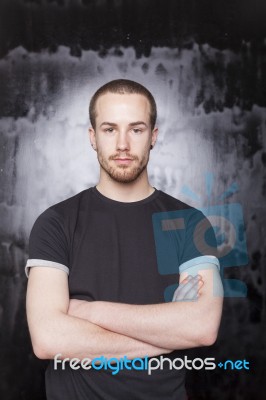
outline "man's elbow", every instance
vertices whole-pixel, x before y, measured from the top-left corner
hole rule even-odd
[[[214,315],[210,319],[209,321],[205,321],[205,323],[199,331],[200,332],[198,336],[199,342],[200,342],[199,346],[210,346],[214,344],[216,342],[218,334],[220,323],[221,313]]]
[[[216,342],[219,330],[222,314],[223,297],[222,290],[222,286],[220,289],[220,298],[216,301],[215,308],[213,303],[212,308],[214,309],[210,311],[208,311],[208,309],[204,311],[205,316],[209,316],[203,320],[201,320],[201,332],[199,336],[201,341],[201,346],[210,346],[214,344]]]
[[[63,350],[64,344],[64,340],[62,340],[62,334],[60,335],[56,333],[54,327],[43,326],[41,323],[39,326],[33,325],[35,326],[30,325],[29,327],[31,340],[33,351],[37,358],[46,360],[47,359],[53,359],[58,352]]]
[[[210,346],[214,344],[216,342],[218,334],[218,329],[212,329],[214,330],[209,330],[207,331],[201,336],[200,341],[200,346],[202,347],[206,346]]]
[[[33,351],[37,358],[42,359],[53,359],[57,353],[65,351],[68,347],[67,348],[66,336],[63,331],[60,327],[62,324],[61,313],[55,313],[55,315],[52,314],[47,317],[41,319],[33,318],[28,313],[28,325],[32,346]]]
[[[33,351],[36,357],[40,359],[45,360],[50,358],[47,351],[43,348],[42,347],[33,345]]]
[[[37,358],[45,360],[46,359],[52,359],[54,356],[54,349],[53,349],[51,344],[47,339],[43,340],[41,338],[37,338],[37,339],[32,340],[32,345],[33,351]]]

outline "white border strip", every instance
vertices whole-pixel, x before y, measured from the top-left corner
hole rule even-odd
[[[29,259],[26,264],[25,269],[25,273],[28,278],[29,276],[29,269],[32,267],[49,267],[56,268],[62,270],[68,274],[69,276],[69,268],[64,265],[63,264],[51,261],[39,259]]]

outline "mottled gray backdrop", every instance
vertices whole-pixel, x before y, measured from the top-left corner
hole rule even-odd
[[[243,208],[249,263],[244,266],[233,266],[225,270],[225,278],[241,279],[248,288],[247,298],[226,298],[219,338],[211,348],[188,351],[191,357],[198,355],[214,357],[218,359],[246,359],[250,361],[250,371],[197,371],[189,373],[187,381],[190,400],[233,400],[252,399],[263,400],[266,396],[264,384],[266,355],[265,334],[265,298],[266,172],[266,36],[264,28],[266,4],[260,1],[163,1],[27,1],[1,1],[0,56],[0,138],[1,158],[0,162],[1,270],[0,292],[1,350],[0,390],[2,400],[44,399],[43,374],[45,363],[36,359],[32,352],[25,317],[25,300],[26,280],[23,267],[27,258],[28,235],[35,219],[47,207],[95,184],[98,178],[98,165],[88,140],[88,105],[90,97],[97,87],[109,80],[123,77],[139,81],[148,87],[155,96],[158,106],[159,140],[151,154],[149,170],[152,185],[195,206],[216,205],[239,203]]]

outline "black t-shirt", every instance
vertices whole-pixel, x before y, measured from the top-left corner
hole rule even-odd
[[[179,272],[188,269],[196,264],[207,263],[219,264],[216,257],[215,236],[210,224],[201,212],[158,190],[144,200],[128,203],[111,200],[103,195],[93,187],[51,207],[39,216],[34,225],[30,235],[29,254],[26,271],[31,267],[45,266],[64,270],[69,276],[69,294],[71,298],[93,301],[97,300],[135,304],[154,304],[170,301],[177,286]],[[65,370],[54,370],[52,360],[46,372],[46,381],[47,399],[52,400],[60,399],[69,400],[103,400],[146,399],[182,400],[186,398],[184,385],[185,371],[166,368],[154,371],[150,376],[145,370],[122,370],[114,376],[110,370],[74,370],[67,366]],[[164,356],[172,359],[183,357],[183,351],[175,351]]]

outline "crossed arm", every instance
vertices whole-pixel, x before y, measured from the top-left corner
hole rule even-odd
[[[153,356],[169,352],[169,350],[161,348],[103,328],[84,319],[68,315],[69,300],[68,279],[66,273],[58,269],[42,267],[31,268],[28,283],[26,305],[29,329],[34,352],[38,358],[45,359],[52,359],[55,355],[60,353],[62,358],[94,358],[103,355],[108,358],[113,357],[119,358],[127,355],[129,359],[137,357]]]
[[[100,301],[88,302],[74,300],[70,300],[69,315],[74,315],[84,318],[101,327],[135,339],[168,349],[182,349],[200,346],[212,345],[215,342],[220,322],[223,298],[223,291],[219,273],[216,266],[209,264],[194,267],[194,274],[200,272],[202,279],[196,282],[198,275],[190,280],[195,287],[200,289],[200,296],[193,301],[181,301],[187,299],[182,293],[178,293],[180,287],[176,292],[176,301],[169,303],[146,305],[137,305],[116,303]],[[192,286],[186,280],[188,274],[181,274],[180,280],[188,289],[193,294]]]
[[[53,358],[56,354],[61,353],[63,357],[93,358],[103,355],[108,358],[113,357],[121,358],[125,355],[129,358],[160,355],[178,349],[209,345],[215,342],[220,321],[222,306],[222,286],[218,272],[215,266],[207,265],[201,267],[199,271],[203,280],[197,283],[194,278],[189,281],[186,274],[181,274],[180,279],[184,286],[175,292],[175,302],[150,305],[136,305],[96,301],[92,302],[69,300],[68,282],[65,272],[55,269],[42,267],[32,268],[30,273],[27,294],[27,316],[34,352],[40,358]],[[200,290],[200,294],[195,301],[176,301],[186,299],[186,292],[192,293],[196,283]]]

